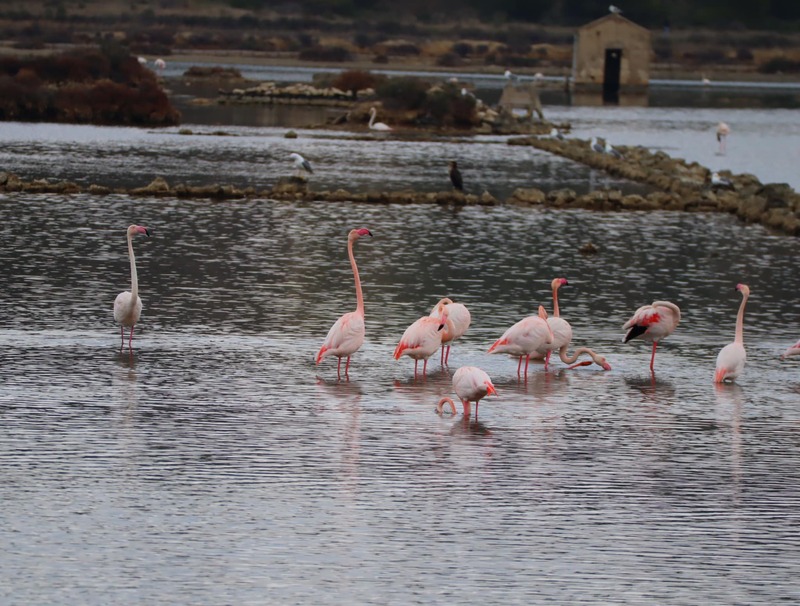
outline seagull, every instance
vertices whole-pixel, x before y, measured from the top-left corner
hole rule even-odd
[[[610,13],[615,14],[621,14],[622,10],[618,7],[612,4],[611,6],[610,4],[608,9]]]
[[[604,146],[603,146],[598,142],[596,137],[592,137],[590,143],[590,148],[594,151],[598,153],[605,153],[605,151]]]
[[[504,74],[505,78],[513,83],[515,83],[519,80],[519,76],[515,74],[514,74],[509,70],[507,69]]]
[[[718,172],[713,172],[711,176],[711,187],[715,189],[721,188],[726,189],[734,190],[735,188],[733,182],[729,179],[720,176]]]
[[[623,158],[622,154],[611,145],[607,139],[605,145],[603,151],[608,154],[618,159],[622,159]]]
[[[312,168],[310,164],[304,157],[297,153],[292,152],[289,157],[293,162],[294,167],[298,174],[298,176],[301,176],[303,171],[307,172],[309,174],[313,174]]]
[[[563,134],[555,127],[553,127],[550,133],[550,137],[553,138],[560,140],[565,140],[565,138]]]
[[[452,184],[455,189],[463,192],[463,180],[460,172],[457,166],[457,162],[452,160],[449,163],[449,176]]]
[[[147,60],[145,57],[139,56],[137,59],[138,63],[141,65],[145,65],[147,64]]]

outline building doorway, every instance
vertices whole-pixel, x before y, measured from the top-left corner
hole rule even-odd
[[[619,104],[620,79],[622,50],[617,48],[606,49],[605,56],[603,88],[603,99],[604,103]]]

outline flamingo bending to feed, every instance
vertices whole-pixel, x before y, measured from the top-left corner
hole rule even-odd
[[[786,349],[781,356],[781,359],[785,359],[788,357],[796,355],[800,355],[800,339],[798,342]]]
[[[443,330],[448,320],[448,305],[443,305],[438,316],[425,316],[417,320],[406,329],[394,351],[393,357],[397,361],[401,356],[406,355],[415,360],[415,378],[417,375],[418,360],[424,360],[423,377],[426,373],[427,360],[442,344]]]
[[[653,343],[650,370],[654,373],[654,360],[657,346],[660,341],[672,334],[680,321],[680,310],[678,306],[670,302],[664,301],[656,301],[651,304],[640,307],[627,322],[623,325],[623,329],[628,331],[623,338],[624,344],[637,337]]]
[[[748,286],[744,284],[737,284],[735,288],[742,293],[742,299],[737,316],[734,341],[722,348],[717,357],[714,379],[714,383],[721,383],[728,379],[733,381],[743,372],[746,361],[746,352],[743,340],[743,323],[745,306],[749,296],[750,290]]]
[[[132,242],[133,235],[144,234],[150,238],[150,232],[148,228],[137,225],[130,225],[127,230],[127,236],[128,254],[130,262],[131,278],[131,290],[120,293],[116,298],[114,304],[114,320],[121,325],[121,350],[124,345],[124,327],[130,327],[129,340],[129,350],[132,350],[132,340],[135,324],[139,320],[142,309],[142,302],[138,294],[138,276]]]
[[[368,125],[369,129],[379,131],[391,131],[392,128],[383,122],[379,122],[375,123],[374,121],[377,115],[377,111],[375,107],[370,108],[370,119]]]
[[[528,367],[531,355],[539,350],[552,344],[554,339],[553,333],[547,321],[547,313],[540,304],[537,316],[529,316],[518,322],[511,327],[489,348],[488,353],[493,354],[506,354],[519,357],[517,373],[519,377],[523,356],[525,359],[525,376],[527,377]]]
[[[353,251],[354,242],[364,236],[372,237],[372,233],[366,228],[351,230],[348,235],[347,251],[354,276],[357,301],[357,309],[353,312],[345,313],[335,322],[329,331],[316,357],[316,365],[329,356],[334,356],[338,357],[337,376],[341,376],[340,369],[342,357],[346,357],[345,377],[350,376],[348,374],[351,355],[359,349],[364,341],[365,335],[364,312],[364,303],[360,279]]]
[[[553,298],[553,315],[548,317],[547,321],[553,333],[553,343],[537,350],[537,353],[544,356],[545,364],[545,370],[547,370],[552,352],[558,350],[560,359],[567,365],[569,369],[594,363],[599,365],[605,370],[611,370],[611,367],[603,356],[586,347],[579,348],[570,357],[567,352],[573,336],[571,325],[561,317],[558,300],[558,289],[569,284],[567,278],[556,278],[551,283]],[[579,357],[586,352],[593,360],[574,364]]]
[[[465,366],[458,369],[454,374],[452,381],[453,389],[461,401],[465,418],[471,415],[471,402],[475,401],[477,418],[479,401],[488,395],[497,395],[496,389],[487,373],[481,369],[473,366]],[[449,404],[452,414],[456,414],[455,402],[449,397],[444,397],[437,403],[437,413],[441,415],[445,404]]]
[[[442,332],[441,340],[442,344],[442,353],[440,361],[443,367],[448,364],[451,346],[453,341],[464,335],[471,323],[471,316],[469,310],[462,303],[455,303],[449,298],[443,298],[433,308],[430,315],[432,317],[440,317],[445,306],[447,307],[448,315],[448,319]]]

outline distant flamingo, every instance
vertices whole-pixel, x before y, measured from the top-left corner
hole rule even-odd
[[[164,60],[160,58],[157,58],[154,62],[154,64],[155,68],[159,70],[163,70],[166,68],[166,64]]]
[[[395,349],[393,356],[396,361],[405,354],[415,360],[415,378],[417,375],[418,360],[424,360],[423,371],[423,377],[426,373],[427,360],[442,344],[443,330],[448,320],[448,305],[443,305],[438,316],[426,316],[417,320],[406,329]]]
[[[651,304],[640,307],[628,321],[624,324],[623,329],[628,331],[622,341],[626,343],[635,338],[641,338],[646,341],[653,341],[650,369],[654,373],[654,360],[657,346],[660,341],[672,334],[680,321],[680,310],[678,306],[670,302],[664,301],[656,301]]]
[[[568,348],[573,336],[571,325],[561,317],[558,300],[558,289],[569,284],[566,278],[556,278],[551,283],[553,298],[553,315],[548,317],[547,321],[553,333],[554,338],[552,344],[544,346],[536,351],[539,355],[543,355],[545,360],[545,370],[547,370],[552,352],[558,350],[560,359],[566,364],[575,366],[568,366],[569,369],[593,363],[589,361],[574,364],[579,357],[585,353],[591,357],[593,362],[607,370],[611,370],[611,366],[602,355],[597,354],[588,347],[578,348],[572,356],[568,356]]]
[[[473,366],[465,366],[458,369],[454,374],[452,381],[453,388],[462,403],[464,416],[469,417],[471,413],[471,401],[475,402],[476,408],[475,412],[477,418],[479,401],[487,395],[497,395],[496,389],[487,373],[481,369]],[[454,401],[449,397],[444,397],[437,403],[437,412],[441,415],[445,404],[449,404],[454,415],[457,413]]]
[[[452,342],[465,334],[471,323],[471,316],[469,310],[462,303],[454,303],[450,298],[442,298],[434,307],[430,315],[432,317],[441,317],[442,308],[446,306],[448,310],[448,319],[442,332],[442,355],[440,361],[443,367],[448,364],[450,351]]]
[[[791,346],[781,355],[781,359],[785,359],[791,356],[800,355],[800,339],[798,342]]]
[[[379,122],[375,123],[374,121],[377,115],[377,111],[375,107],[370,108],[370,118],[368,126],[370,130],[383,131],[390,131],[393,129],[383,122]]]
[[[716,368],[714,378],[714,383],[721,383],[727,379],[733,381],[743,372],[746,361],[746,352],[743,340],[743,323],[745,306],[749,296],[750,290],[748,286],[744,284],[737,284],[736,289],[742,293],[742,299],[737,316],[734,341],[722,348],[717,357]]]
[[[525,376],[527,377],[528,367],[531,355],[541,348],[552,344],[554,339],[553,333],[547,321],[547,313],[540,304],[537,316],[529,316],[518,322],[511,327],[489,348],[488,353],[493,354],[506,354],[519,357],[517,374],[520,375],[522,359],[525,358]]]
[[[730,128],[725,122],[720,122],[717,126],[716,131],[716,135],[719,145],[719,154],[725,154],[726,150],[726,141],[727,137],[730,133]]]
[[[369,229],[352,229],[348,235],[347,250],[354,276],[357,301],[356,311],[344,314],[336,321],[329,331],[316,357],[316,365],[329,356],[334,356],[338,357],[337,376],[341,377],[340,369],[342,357],[346,357],[345,377],[348,377],[350,358],[363,344],[365,336],[364,311],[364,303],[360,279],[353,251],[353,243],[362,236],[373,236]]]
[[[132,237],[138,233],[150,237],[150,232],[148,228],[137,225],[132,225],[127,228],[127,236],[128,254],[130,262],[131,278],[131,290],[120,293],[116,298],[114,304],[114,320],[121,325],[121,350],[124,345],[124,327],[130,327],[129,340],[129,350],[132,350],[132,341],[135,323],[139,320],[142,309],[142,302],[138,294],[138,276],[132,242]]]

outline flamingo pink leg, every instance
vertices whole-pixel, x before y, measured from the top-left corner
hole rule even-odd
[[[519,359],[518,365],[518,369],[517,373],[519,377],[521,373],[521,367],[523,356],[520,356]]]
[[[445,346],[442,346],[441,348],[440,365],[443,366],[446,364],[445,353]]]
[[[653,344],[651,360],[650,367],[651,373],[654,373],[654,361],[657,345],[657,341],[654,341]]]
[[[449,344],[447,347],[447,350],[445,358],[445,365],[448,365],[449,363],[449,356],[451,347]]]
[[[427,366],[427,359],[424,360],[423,369],[423,376],[426,376]]]
[[[129,338],[129,350],[133,351],[132,350],[132,340],[134,332],[134,326],[131,326]]]
[[[546,356],[545,355],[544,367],[545,371],[547,371],[550,358],[552,351],[553,350],[548,350]]]
[[[415,360],[415,371],[414,375],[416,379],[418,372],[418,360]]]
[[[529,353],[526,357],[525,371],[525,375],[527,378],[528,373],[528,369],[530,357],[530,355]]]
[[[124,327],[121,326],[121,345],[120,349],[122,349],[124,346]]]
[[[347,357],[345,372],[345,376],[349,378],[349,372],[350,356]]]

